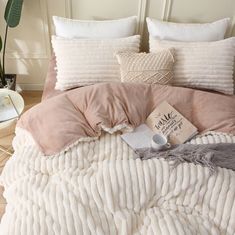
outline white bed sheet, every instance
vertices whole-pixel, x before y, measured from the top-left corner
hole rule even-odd
[[[1,184],[5,187],[4,196],[7,200],[6,212],[1,220],[0,235],[45,235],[106,234],[110,235],[145,234],[169,234],[173,235],[194,234],[234,234],[235,230],[235,172],[219,168],[218,173],[211,176],[208,169],[197,165],[184,163],[173,169],[169,163],[163,160],[153,159],[145,161],[133,160],[133,152],[121,138],[118,134],[105,134],[101,136],[100,140],[78,144],[65,153],[51,157],[44,157],[40,153],[29,134],[19,128],[14,143],[15,152],[12,158],[7,162],[0,179]],[[190,143],[235,143],[235,137],[223,134],[212,133],[193,139]]]

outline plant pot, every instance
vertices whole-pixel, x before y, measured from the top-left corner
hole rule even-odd
[[[16,74],[5,74],[5,78],[7,83],[6,88],[11,90],[15,91],[16,87],[16,76],[17,78]]]

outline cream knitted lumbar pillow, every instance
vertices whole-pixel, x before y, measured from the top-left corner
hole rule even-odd
[[[104,82],[116,82],[120,81],[120,76],[119,65],[114,55],[120,51],[126,51],[139,52],[140,36],[138,35],[125,38],[105,39],[68,39],[55,36],[52,37],[52,44],[56,57],[57,69],[57,76],[56,89],[65,90],[81,86]]]
[[[135,82],[153,84],[169,84],[173,76],[173,71],[172,73],[174,61],[173,53],[173,49],[166,49],[156,53],[141,53],[123,52],[117,53],[116,56],[120,65],[121,77],[121,82]]]

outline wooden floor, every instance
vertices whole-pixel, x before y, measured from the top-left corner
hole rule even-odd
[[[10,127],[3,129],[0,130],[0,146],[1,146],[11,152],[12,152],[12,145],[11,147],[12,140],[14,137],[14,135],[15,123],[10,126]],[[21,94],[24,99],[25,105],[24,113],[26,111],[41,101],[42,92],[40,91],[23,91]],[[3,197],[3,187],[0,186],[0,220],[4,212],[6,204],[5,200]],[[0,175],[1,173],[3,168],[6,162],[9,158],[10,156],[0,151]]]

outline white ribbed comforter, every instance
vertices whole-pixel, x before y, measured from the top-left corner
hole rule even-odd
[[[5,188],[4,196],[7,200],[6,212],[1,221],[0,235],[51,235],[102,234],[111,235],[144,234],[185,235],[196,234],[235,234],[235,172],[220,168],[217,174],[210,176],[208,169],[200,166],[186,163],[172,169],[169,163],[163,160],[153,159],[145,161],[133,160],[133,151],[123,142],[118,134],[105,134],[101,136],[100,140],[78,144],[65,153],[52,157],[46,157],[42,156],[32,141],[31,137],[22,130],[18,130],[17,136],[14,140],[15,153],[7,163],[1,176],[1,183]],[[235,142],[235,137],[221,134],[212,134],[192,140],[192,143],[206,143]]]

